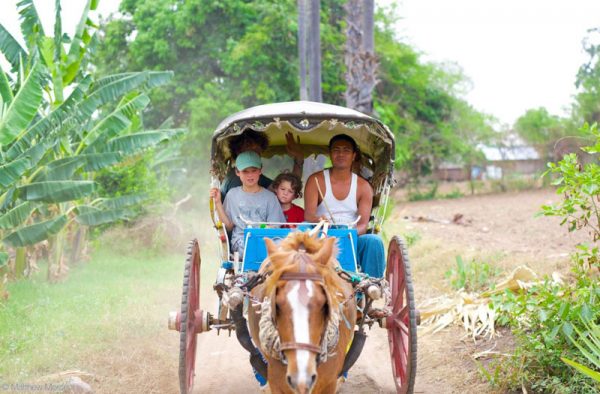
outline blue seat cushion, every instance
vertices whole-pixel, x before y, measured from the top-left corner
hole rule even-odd
[[[266,246],[264,240],[265,237],[270,238],[277,243],[287,237],[290,231],[298,231],[294,229],[280,228],[247,228],[244,230],[245,246],[243,260],[242,271],[257,271],[264,260],[267,256]],[[328,236],[337,238],[338,255],[336,256],[342,268],[347,271],[356,272],[357,270],[356,250],[357,244],[357,234],[356,229],[338,228],[333,228],[328,230]]]

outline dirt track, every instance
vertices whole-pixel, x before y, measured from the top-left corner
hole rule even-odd
[[[566,272],[568,255],[578,240],[561,227],[557,218],[533,217],[541,205],[559,199],[552,191],[535,191],[516,194],[491,195],[457,199],[398,204],[386,226],[386,235],[396,234],[407,235],[418,239],[409,250],[412,266],[417,305],[427,299],[450,291],[444,278],[444,272],[454,265],[455,256],[490,262],[507,271],[520,264],[526,264],[539,273],[549,273],[555,270]],[[177,393],[178,333],[165,330],[166,312],[176,308],[180,300],[180,282],[167,284],[155,294],[149,294],[155,303],[151,310],[142,311],[145,326],[120,333],[106,345],[106,349],[80,368],[96,374],[91,386],[99,393]],[[464,338],[464,333],[459,327],[450,327],[434,335],[423,335],[418,338],[418,361],[415,391],[419,393],[479,393],[492,392],[478,374],[478,367],[471,357],[472,353],[493,348],[511,351],[507,336],[476,343]],[[247,355],[234,337],[228,338],[226,333],[209,332],[199,335],[195,393],[259,393],[259,388],[252,374]],[[394,389],[385,330],[375,328],[369,335],[363,354],[350,373],[349,379],[341,388],[341,393],[393,393]],[[216,311],[215,296],[211,288],[215,277],[216,258],[210,252],[212,231],[206,225],[200,239],[207,239],[202,246],[202,307],[212,312]],[[463,215],[465,225],[443,224],[458,213]],[[424,217],[436,221],[413,221],[404,218]]]
[[[448,291],[443,274],[454,262],[455,255],[487,257],[506,271],[525,263],[540,273],[566,270],[567,255],[579,239],[569,234],[559,226],[558,218],[534,217],[540,206],[559,199],[552,191],[533,191],[521,193],[512,193],[445,200],[398,204],[386,233],[393,234],[419,233],[420,239],[409,252],[412,261],[415,291],[418,304],[427,298]],[[506,346],[507,338],[498,338],[491,342],[484,341],[476,343],[463,338],[464,334],[458,327],[451,327],[437,334],[418,337],[418,363],[415,393],[478,393],[491,391],[479,377],[476,364],[471,357],[473,353],[497,346]],[[234,338],[218,337],[212,332],[200,336],[199,348],[202,353],[197,370],[197,393],[208,392],[237,393],[259,391],[247,360],[247,356]],[[350,373],[349,380],[341,386],[341,393],[395,393],[390,366],[386,331],[375,327],[370,333],[362,355]],[[463,215],[465,225],[447,224],[430,221],[412,221],[405,218],[423,217],[441,222],[452,219],[457,212]]]

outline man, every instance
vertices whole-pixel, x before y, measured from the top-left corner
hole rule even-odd
[[[358,240],[357,248],[359,265],[362,271],[373,277],[382,277],[385,269],[384,247],[381,238],[374,234],[366,234],[367,227],[370,217],[373,199],[373,191],[370,185],[366,180],[352,172],[353,165],[359,151],[356,143],[353,138],[345,134],[333,136],[329,143],[329,151],[332,164],[332,168],[317,172],[309,177],[306,182],[304,197],[305,201],[305,220],[309,222],[317,222],[324,219],[337,224],[352,223],[360,216],[357,226]]]

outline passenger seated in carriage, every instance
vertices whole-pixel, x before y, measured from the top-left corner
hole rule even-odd
[[[377,234],[366,234],[373,201],[373,191],[370,184],[363,178],[353,173],[353,168],[359,148],[353,138],[345,134],[339,134],[330,139],[329,146],[329,151],[332,167],[311,175],[306,182],[304,195],[305,207],[305,220],[309,222],[317,222],[321,220],[327,220],[335,224],[346,224],[358,221],[356,225],[358,235],[357,250],[358,263],[362,271],[373,277],[383,277],[385,269],[385,263],[384,246],[382,240]]]
[[[238,252],[243,257],[244,245],[244,232],[245,224],[243,219],[258,222],[285,222],[285,217],[277,197],[270,191],[259,184],[259,179],[262,174],[262,163],[259,155],[253,151],[247,151],[238,155],[235,164],[235,173],[242,184],[229,190],[222,204],[220,189],[216,188],[210,189],[210,196],[215,202],[215,207],[221,220],[227,230],[232,232],[231,241],[231,249],[232,253]]]
[[[276,195],[278,200],[281,205],[287,223],[299,223],[304,222],[304,209],[293,203],[293,200],[302,197],[302,181],[297,175],[287,172],[283,172],[275,178],[272,184],[272,189]]]
[[[229,149],[233,160],[236,160],[239,155],[244,152],[256,152],[260,157],[269,145],[269,140],[266,134],[251,129],[247,129],[241,134],[231,138],[228,142]],[[303,153],[298,140],[294,140],[292,133],[286,133],[286,147],[287,153],[293,158],[294,162],[292,173],[301,178],[304,159]],[[235,167],[231,167],[225,176],[220,188],[221,196],[221,201],[223,201],[229,190],[242,185],[240,177],[236,175]],[[258,183],[261,187],[268,189],[272,183],[272,179],[261,173]]]

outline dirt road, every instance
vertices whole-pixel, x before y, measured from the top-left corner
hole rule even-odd
[[[443,274],[454,264],[457,255],[477,261],[487,261],[507,272],[517,265],[526,264],[539,273],[567,270],[568,255],[579,240],[560,227],[556,218],[534,217],[540,206],[559,199],[552,191],[534,191],[515,194],[510,193],[457,199],[397,204],[384,235],[401,234],[415,242],[409,249],[412,266],[417,305],[428,299],[450,291]],[[178,333],[165,330],[166,312],[179,304],[180,283],[173,283],[156,295],[156,307],[147,313],[146,327],[138,333],[122,334],[118,341],[111,341],[103,352],[82,369],[96,373],[97,379],[92,384],[97,393],[177,393],[177,363]],[[507,346],[506,337],[474,343],[457,327],[450,327],[434,335],[421,335],[418,339],[418,361],[415,391],[419,393],[483,393],[491,391],[479,376],[477,363],[472,358],[473,353],[491,348]],[[259,391],[245,353],[234,337],[228,338],[226,333],[209,332],[199,335],[195,393],[250,393]],[[394,393],[386,331],[377,328],[370,332],[363,353],[339,392],[346,393]],[[206,241],[202,247],[202,306],[210,311],[216,311],[215,298],[211,285],[215,277],[215,258],[210,256],[212,242]],[[463,215],[462,224],[447,224],[457,213]]]

